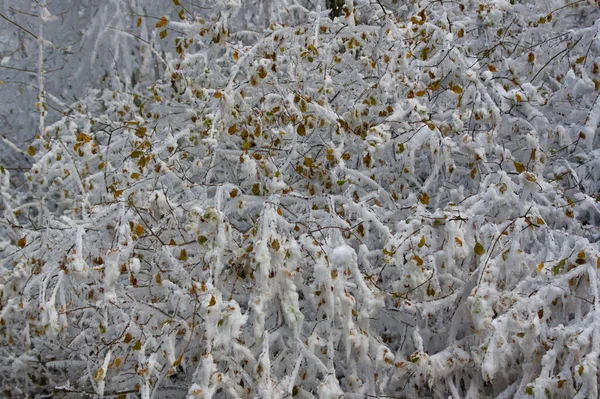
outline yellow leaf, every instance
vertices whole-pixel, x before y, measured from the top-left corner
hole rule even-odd
[[[414,258],[416,262],[419,266],[423,264],[423,262],[422,258],[421,258],[417,255],[415,255]]]
[[[544,262],[543,262],[539,264],[536,269],[538,271],[536,272],[541,272],[543,270],[544,266]]]
[[[230,193],[230,198],[234,198],[238,195],[238,191],[237,189],[233,189]]]
[[[86,143],[91,141],[91,137],[83,133],[79,133],[75,141],[82,142]]]
[[[426,243],[426,241],[425,236],[422,236],[418,245],[419,248],[422,248]]]
[[[142,344],[140,340],[137,340],[133,347],[131,348],[136,351],[141,350],[142,346]]]
[[[597,260],[597,268],[600,269],[600,257],[598,257]]]
[[[139,237],[144,235],[145,231],[144,227],[140,224],[137,224],[135,228],[135,234]]]
[[[297,129],[297,134],[300,136],[305,136],[306,134],[306,129],[304,125],[305,124],[300,124]]]
[[[526,171],[525,176],[526,180],[532,182],[536,182],[536,178],[534,174],[527,172]]]
[[[331,162],[334,162],[335,160],[334,150],[330,148],[326,150],[326,159]]]
[[[104,374],[104,370],[101,368],[97,370],[96,371],[93,378],[94,378],[95,381],[99,381],[103,379]]]
[[[135,135],[140,138],[144,138],[146,134],[147,128],[142,126],[142,127],[137,128],[135,132]]]
[[[535,60],[535,54],[533,53],[529,53],[528,57],[528,61],[529,63],[533,63]]]
[[[140,27],[142,23],[142,17],[138,17],[137,22],[137,27]]]
[[[435,294],[435,289],[429,285],[426,291],[427,295],[430,296],[434,296]]]
[[[452,91],[457,94],[462,94],[463,91],[461,87],[457,85],[452,87]]]
[[[572,209],[571,210],[570,208],[565,210],[565,213],[567,217],[572,218],[574,217],[574,213]]]
[[[180,1],[178,0],[173,0],[173,4],[176,6],[181,6]]]
[[[125,337],[123,342],[127,344],[127,343],[131,342],[132,338],[132,335],[130,333],[126,333]]]
[[[491,72],[496,72],[496,67],[493,65],[492,64],[488,64],[488,70]]]
[[[37,152],[36,148],[30,145],[28,148],[28,153],[30,156],[34,156]]]
[[[188,257],[187,255],[187,251],[185,249],[181,249],[180,256],[180,260],[185,261],[186,261]]]
[[[304,165],[306,165],[308,167],[312,167],[313,163],[312,158],[308,157],[304,157]]]
[[[465,33],[464,29],[462,27],[458,32],[457,34],[459,38],[463,38]]]
[[[182,355],[181,355],[173,362],[172,367],[176,367],[181,363],[182,359]]]
[[[213,294],[210,299],[209,306],[207,307],[211,307],[215,305],[216,305],[216,299]]]
[[[576,64],[581,64],[586,58],[586,56],[583,56],[576,59]]]
[[[457,237],[455,237],[455,241],[461,248],[463,245],[463,244],[462,240]]]
[[[420,202],[425,205],[428,205],[429,201],[429,195],[426,193],[422,193],[420,196]]]
[[[159,35],[160,39],[164,39],[167,35],[167,29],[163,29],[165,30],[160,31]]]
[[[474,252],[478,255],[480,256],[484,254],[485,252],[485,250],[482,244],[478,242],[477,241],[474,248]]]
[[[261,79],[263,79],[267,76],[267,72],[263,66],[260,66],[257,71],[258,75]]]
[[[272,249],[277,252],[280,248],[280,244],[278,240],[274,240],[271,244]]]
[[[160,28],[166,26],[168,22],[167,18],[163,16],[156,24],[156,28]]]
[[[515,168],[518,173],[521,173],[525,171],[525,166],[523,164],[516,161],[513,161],[514,165]]]
[[[26,246],[27,240],[26,242],[26,237],[23,237],[18,240],[17,244],[20,248],[24,248]]]

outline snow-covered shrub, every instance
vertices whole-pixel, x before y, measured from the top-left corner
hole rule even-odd
[[[139,92],[95,91],[71,106],[62,119],[45,129],[29,149],[35,160],[22,201],[3,194],[4,219],[12,241],[2,244],[0,334],[2,355],[0,381],[6,396],[53,393],[122,397],[273,398],[456,397],[596,397],[600,343],[598,202],[600,155],[597,129],[600,55],[596,3],[485,0],[456,2],[347,2],[341,16],[331,21],[326,10],[311,11],[297,4],[275,12],[282,22],[272,22],[265,31],[234,30],[242,2],[224,1],[192,18],[183,6],[180,21],[161,18],[156,23],[156,41],[176,37],[172,53],[160,57],[166,71],[163,78]]]

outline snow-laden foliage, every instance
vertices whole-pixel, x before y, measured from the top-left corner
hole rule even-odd
[[[600,138],[596,135],[600,112],[598,5],[594,2],[478,0],[462,1],[346,2],[341,15],[332,21],[327,10],[309,10],[297,3],[269,9],[271,21],[265,30],[247,29],[240,1],[221,1],[192,15],[182,1],[173,1],[181,17],[154,19],[154,40],[172,40],[170,53],[154,54],[164,64],[165,76],[139,91],[95,91],[64,110],[64,117],[41,132],[28,151],[34,159],[26,191],[17,196],[8,193],[8,170],[1,169],[3,225],[11,231],[1,248],[0,381],[5,397],[55,393],[70,396],[237,398],[494,397],[590,398],[598,396],[598,358],[600,354],[599,240]]]

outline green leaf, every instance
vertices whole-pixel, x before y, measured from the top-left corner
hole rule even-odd
[[[307,105],[305,100],[301,100],[300,105],[300,110],[304,113],[308,112],[307,111]]]
[[[482,244],[478,242],[477,241],[474,248],[474,252],[478,255],[480,256],[484,254],[485,252],[485,250]]]
[[[525,391],[527,395],[534,395],[534,393],[533,386],[527,386]]]
[[[566,259],[563,259],[557,263],[552,269],[553,274],[555,275],[559,274],[562,269],[565,265],[566,263]]]

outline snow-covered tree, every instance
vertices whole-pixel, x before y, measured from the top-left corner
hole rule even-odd
[[[135,15],[136,25],[122,30],[126,37],[147,38],[144,50],[160,64],[161,77],[142,85],[93,90],[59,110],[65,115],[42,129],[27,151],[33,160],[26,188],[16,193],[8,190],[9,170],[1,168],[2,226],[8,233],[0,248],[0,382],[5,396],[46,395],[161,398],[170,397],[221,398],[510,397],[597,398],[600,347],[599,247],[600,137],[595,136],[600,116],[598,5],[594,2],[476,0],[462,1],[346,1],[338,17],[308,2],[226,1],[195,3],[174,0],[171,15]]]

